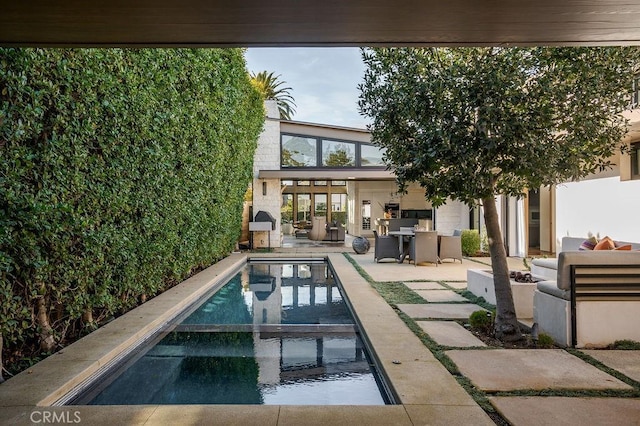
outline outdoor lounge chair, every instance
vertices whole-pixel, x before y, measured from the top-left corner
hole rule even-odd
[[[394,237],[385,235],[379,235],[374,229],[373,233],[375,238],[374,247],[374,261],[378,262],[382,259],[389,258],[393,258],[396,262],[400,256],[399,251],[398,240]]]
[[[439,260],[438,255],[438,237],[436,231],[415,231],[415,235],[411,240],[409,257],[414,263],[416,267],[418,263],[427,262],[435,263],[437,265]]]
[[[447,258],[458,260],[462,263],[462,262],[461,236],[441,236],[440,238],[439,257],[441,260]]]

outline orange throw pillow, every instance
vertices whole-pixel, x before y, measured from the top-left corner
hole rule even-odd
[[[623,245],[619,246],[614,249],[615,250],[631,251],[632,249],[632,245],[630,244],[626,244],[628,245]]]
[[[594,250],[611,250],[615,249],[615,244],[613,240],[607,236],[606,236],[598,242],[594,248]]]

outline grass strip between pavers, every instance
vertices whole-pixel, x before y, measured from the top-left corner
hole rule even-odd
[[[497,412],[488,400],[485,393],[475,387],[470,380],[461,374],[456,365],[444,352],[450,348],[438,344],[411,318],[397,308],[397,304],[406,304],[424,303],[423,299],[402,283],[380,283],[373,280],[353,258],[347,253],[343,253],[347,259],[367,282],[373,287],[394,310],[407,326],[421,341],[430,351],[434,356],[454,377],[465,390],[483,410],[495,416]]]
[[[453,361],[444,352],[451,349],[461,350],[468,349],[477,349],[490,350],[495,348],[487,347],[460,348],[443,346],[434,341],[413,319],[397,308],[397,304],[421,304],[425,302],[423,298],[419,296],[401,282],[377,282],[347,253],[343,254],[364,279],[373,287],[394,310],[407,326],[423,343],[460,384],[472,397],[476,403],[488,413],[494,415],[498,412],[490,403],[485,392],[475,387],[468,378],[462,375]],[[564,348],[564,350],[606,373],[633,387],[633,390],[585,390],[563,389],[546,389],[540,390],[526,389],[491,393],[492,396],[548,396],[571,397],[597,397],[640,398],[640,383],[613,369],[577,349]],[[431,281],[437,282],[452,290],[485,309],[495,312],[495,305],[488,303],[484,298],[476,296],[467,290],[456,289],[440,281]]]

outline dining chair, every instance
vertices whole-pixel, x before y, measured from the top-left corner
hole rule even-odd
[[[418,263],[428,262],[435,263],[437,267],[439,261],[438,254],[438,236],[436,231],[415,231],[415,236],[411,239],[410,248],[410,261],[411,259],[416,267]]]
[[[377,264],[381,259],[392,258],[397,261],[400,255],[399,250],[397,239],[395,237],[386,235],[378,235],[377,231],[373,231],[375,240],[374,243],[374,260]]]
[[[456,258],[462,263],[461,236],[441,236],[440,239],[439,256],[441,260],[447,258],[453,259],[455,263]]]

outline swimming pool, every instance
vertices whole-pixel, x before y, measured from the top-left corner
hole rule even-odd
[[[364,343],[356,324],[331,270],[325,262],[299,261],[294,262],[252,261],[223,286],[186,310],[142,347],[136,349],[128,358],[101,376],[99,380],[87,387],[72,400],[72,404],[106,405],[167,404],[255,404],[278,405],[381,405],[393,403]]]

